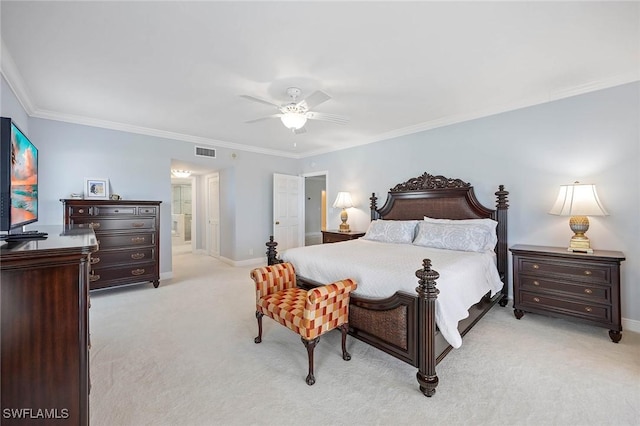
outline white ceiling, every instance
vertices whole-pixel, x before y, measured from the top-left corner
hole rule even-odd
[[[544,102],[640,79],[640,2],[345,2],[327,1],[305,2],[159,2],[45,2],[1,1],[2,73],[30,115],[39,117],[181,139],[216,146],[278,154],[296,158],[362,144]],[[239,97],[246,94],[284,104],[287,86],[300,87],[306,95],[321,89],[333,98],[317,107],[315,111],[350,116],[348,125],[309,120],[306,134],[294,135],[275,118],[246,125],[249,120],[275,113],[275,108]]]

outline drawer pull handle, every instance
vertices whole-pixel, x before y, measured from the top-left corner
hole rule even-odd
[[[534,269],[539,269],[539,265],[537,264],[533,264],[532,267]]]
[[[131,254],[131,258],[135,260],[137,260],[141,259],[145,257],[145,254],[143,253],[133,253],[135,254]]]
[[[589,270],[585,270],[584,273],[586,275],[592,275],[592,272]]]
[[[99,280],[100,279],[100,275],[95,275],[92,273],[89,277],[90,282],[94,282]]]
[[[95,223],[91,222],[89,225],[90,228],[95,229],[100,228],[100,223]]]
[[[590,313],[591,311],[592,313],[592,308],[590,307],[585,307],[585,311]]]
[[[95,264],[99,263],[101,259],[98,257],[92,257],[91,260],[91,264]]]
[[[83,208],[82,208],[78,210],[78,213],[83,214],[85,212]]]
[[[587,289],[584,289],[584,293],[588,294],[592,294],[593,292],[593,290],[589,288],[585,288]]]
[[[533,285],[538,286],[540,285],[539,281],[535,280],[533,281]]]
[[[115,212],[113,213],[119,213],[119,210],[117,209],[113,211]]]
[[[143,222],[134,222],[133,224],[132,222],[132,227],[141,228],[139,227],[144,227],[145,223]]]
[[[132,237],[131,240],[132,243],[141,243],[145,242],[145,237]]]
[[[533,300],[533,301],[537,303],[538,302],[540,302],[540,299],[538,297],[534,297]]]
[[[136,276],[144,274],[145,270],[146,269],[140,269],[140,268],[131,271],[131,274]]]

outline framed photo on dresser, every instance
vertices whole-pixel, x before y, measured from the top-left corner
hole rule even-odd
[[[105,200],[109,199],[109,180],[106,178],[85,178],[84,191],[84,198],[87,199],[101,200]]]

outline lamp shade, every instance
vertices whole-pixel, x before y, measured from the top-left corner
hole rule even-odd
[[[333,205],[334,208],[348,208],[353,207],[353,203],[349,192],[338,192],[336,199]]]
[[[307,118],[305,115],[295,112],[287,112],[283,114],[280,117],[283,124],[289,129],[297,130],[301,128],[306,124]]]
[[[591,184],[581,184],[577,182],[570,185],[561,185],[556,201],[549,213],[554,215],[569,216],[602,216],[609,215],[601,203],[598,197],[595,185]]]

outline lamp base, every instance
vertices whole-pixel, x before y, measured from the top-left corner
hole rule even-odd
[[[590,240],[586,236],[582,235],[574,235],[570,241],[570,244],[567,250],[573,252],[586,253],[593,253],[593,249],[590,246]]]
[[[339,226],[339,231],[342,232],[350,232],[350,230],[349,226],[347,222],[348,216],[346,210],[347,209],[343,209],[341,213],[341,222],[342,222]]]

